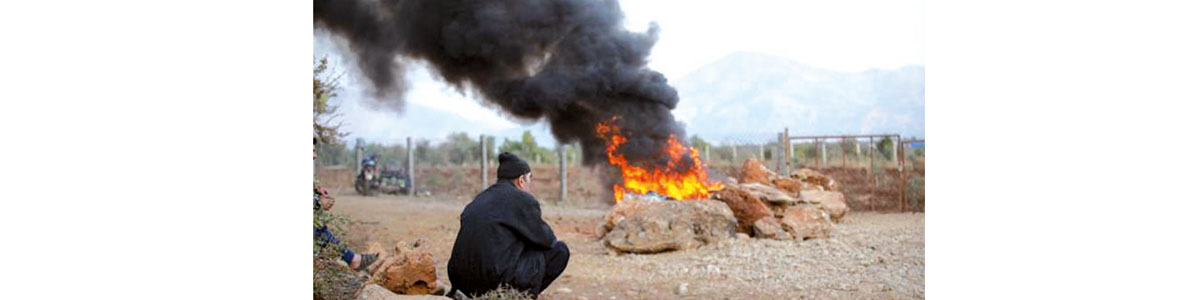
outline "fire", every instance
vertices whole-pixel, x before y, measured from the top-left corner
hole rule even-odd
[[[656,166],[652,169],[631,165],[622,154],[617,151],[618,147],[628,141],[627,137],[621,135],[619,127],[615,123],[618,118],[614,117],[608,121],[598,124],[596,128],[597,134],[606,141],[606,151],[609,164],[620,168],[623,179],[623,184],[616,184],[612,187],[615,200],[619,203],[627,193],[647,194],[652,192],[679,200],[694,200],[707,199],[711,191],[724,189],[723,183],[716,181],[709,182],[706,168],[700,158],[697,150],[680,143],[674,135],[669,136],[665,154],[669,156],[670,160],[665,167]],[[676,164],[685,155],[691,158],[692,166],[685,168],[676,168]]]

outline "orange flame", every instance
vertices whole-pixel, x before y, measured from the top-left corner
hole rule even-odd
[[[711,191],[720,190],[725,187],[721,182],[708,180],[706,167],[699,157],[697,150],[683,145],[678,141],[674,135],[670,136],[667,142],[666,153],[670,158],[665,168],[657,166],[652,169],[648,169],[638,166],[630,165],[623,154],[617,152],[618,147],[628,141],[627,137],[620,135],[620,128],[615,124],[618,117],[613,117],[609,121],[598,124],[596,128],[597,134],[605,140],[608,162],[612,165],[620,168],[623,179],[623,184],[613,184],[613,193],[616,203],[620,202],[628,192],[643,194],[653,192],[679,200],[696,200],[707,199]],[[684,171],[677,170],[674,164],[682,159],[683,155],[687,155],[691,158],[692,166]]]

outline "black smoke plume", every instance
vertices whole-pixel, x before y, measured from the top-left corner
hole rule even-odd
[[[554,137],[562,143],[580,142],[583,146],[584,162],[590,164],[606,161],[604,141],[596,137],[595,125],[613,116],[620,116],[619,126],[630,140],[619,149],[632,163],[661,164],[667,137],[673,134],[686,143],[685,132],[670,112],[678,102],[677,92],[661,73],[647,68],[647,56],[657,39],[658,25],[652,24],[646,33],[631,32],[622,28],[624,14],[615,0],[317,0],[314,4],[314,24],[348,40],[359,70],[373,83],[378,96],[403,91],[402,60],[425,60],[446,82],[459,88],[476,91],[488,103],[517,118],[529,120],[547,119]]]

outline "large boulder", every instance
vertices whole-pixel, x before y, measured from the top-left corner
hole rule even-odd
[[[358,300],[448,300],[452,298],[442,296],[428,295],[398,295],[377,284],[368,284],[362,288],[355,299]]]
[[[371,282],[376,283],[394,293],[410,295],[420,295],[429,294],[439,291],[436,267],[432,254],[421,246],[422,242],[418,240],[411,245],[402,241],[395,246],[395,252],[382,258],[377,268],[372,275]]]
[[[830,234],[834,226],[827,213],[814,205],[803,204],[789,207],[784,214],[781,222],[784,229],[790,233],[794,238],[798,239],[827,238]]]
[[[611,227],[606,225],[607,232],[603,235],[602,240],[605,245],[620,252],[643,253],[654,253],[677,250],[686,250],[733,237],[737,229],[737,221],[729,207],[724,202],[708,200],[688,201],[654,200],[646,200],[633,198],[622,200],[607,218],[612,223]]]
[[[844,198],[844,194],[840,192],[826,191],[809,190],[800,192],[800,198],[806,202],[818,205],[820,208],[828,213],[831,219],[838,221],[848,213],[849,209]]]
[[[753,232],[752,227],[753,222],[764,217],[773,215],[772,211],[760,200],[761,197],[746,189],[740,188],[741,185],[727,185],[725,189],[713,193],[712,198],[719,201],[724,202],[733,213],[737,220],[738,231],[744,233],[750,234]]]

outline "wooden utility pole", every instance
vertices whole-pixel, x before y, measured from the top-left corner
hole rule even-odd
[[[487,160],[488,162],[487,147],[486,136],[481,134],[480,137],[480,150],[481,184],[481,191],[488,187],[487,172]]]
[[[414,150],[411,137],[406,137],[407,168],[406,169],[407,177],[410,182],[410,186],[408,188],[408,194],[411,196],[415,194],[416,185],[417,181],[415,177],[413,155]]]
[[[566,201],[567,197],[567,164],[565,148],[562,144],[558,144],[557,150],[558,154],[559,162],[560,184],[560,195],[558,204],[561,206]]]

